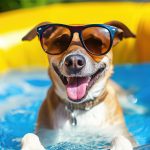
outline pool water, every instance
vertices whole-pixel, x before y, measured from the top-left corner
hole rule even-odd
[[[25,72],[20,72],[12,71],[4,75],[0,75],[0,150],[16,150],[20,149],[20,140],[26,133],[30,132],[34,132],[34,129],[36,121],[38,110],[40,106],[46,95],[47,89],[52,85],[48,77],[46,70],[40,69],[32,69],[31,71]],[[140,65],[121,65],[115,67],[115,72],[112,78],[114,80],[122,86],[129,94],[129,98],[131,98],[131,102],[136,106],[137,105],[147,111],[144,112],[131,110],[129,111],[125,110],[124,112],[127,125],[129,130],[133,135],[140,145],[150,144],[150,110],[149,112],[150,104],[150,64],[142,64]],[[92,146],[92,143],[85,145],[80,143],[73,143],[65,141],[63,142],[49,146],[49,148],[54,150],[59,149],[88,149],[93,149],[90,145]]]

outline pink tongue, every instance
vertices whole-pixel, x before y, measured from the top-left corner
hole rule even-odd
[[[75,101],[75,100],[79,100],[84,97],[86,93],[86,89],[90,80],[89,79],[88,77],[71,77],[73,78],[69,78],[69,81],[66,87],[67,91],[67,94],[69,98]]]

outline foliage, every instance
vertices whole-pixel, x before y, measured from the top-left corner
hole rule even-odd
[[[65,0],[0,0],[0,12],[9,10],[21,8],[25,8],[39,6],[45,5],[53,3],[62,2],[68,2]]]

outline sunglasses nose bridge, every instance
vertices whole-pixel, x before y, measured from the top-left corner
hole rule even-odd
[[[72,36],[72,42],[79,42],[80,40],[80,34],[78,32],[74,32]]]

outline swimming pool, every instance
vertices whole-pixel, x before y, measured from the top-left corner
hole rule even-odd
[[[0,140],[0,149],[16,149],[14,150],[20,149],[20,138],[25,134],[29,132],[33,132],[36,121],[37,113],[40,106],[42,102],[46,95],[47,90],[51,84],[47,74],[46,70],[40,69],[32,69],[31,71],[25,72],[12,71],[4,75],[0,75]],[[126,89],[131,97],[133,103],[143,106],[147,111],[144,113],[138,113],[134,111],[129,112],[125,110],[125,119],[128,126],[129,130],[134,136],[140,145],[150,144],[150,110],[149,112],[150,104],[150,64],[142,64],[140,65],[120,65],[115,67],[115,73],[112,78],[119,83],[122,87]],[[49,147],[51,149],[84,149],[92,149],[92,147],[87,147],[89,146],[79,143],[80,144],[70,143],[66,141]]]

